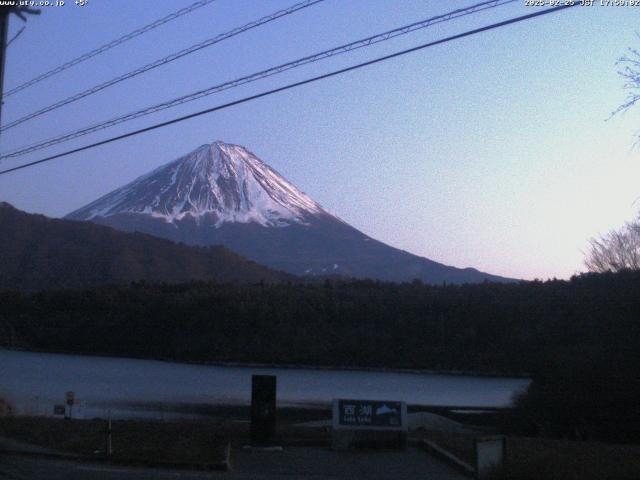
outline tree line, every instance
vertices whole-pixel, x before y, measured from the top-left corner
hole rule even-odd
[[[236,362],[351,367],[406,368],[469,372],[531,375],[535,382],[518,404],[523,409],[510,426],[524,432],[579,437],[634,440],[640,436],[640,387],[640,271],[622,271],[617,273],[585,274],[566,280],[524,282],[519,284],[425,285],[418,281],[401,284],[366,281],[327,280],[323,282],[239,285],[199,282],[176,285],[139,283],[82,290],[47,291],[33,294],[7,290],[0,292],[0,346],[34,350],[154,358],[193,362]]]
[[[533,372],[548,354],[578,350],[589,352],[609,350],[613,353],[630,352],[640,346],[640,272],[623,271],[618,273],[586,274],[564,281],[432,286],[417,282],[398,284],[364,280],[356,281],[329,280],[319,283],[294,283],[241,285],[197,282],[176,285],[140,283],[80,290],[45,291],[33,294],[7,290],[0,291],[0,341],[3,346],[84,353],[166,358],[180,361],[211,362],[224,361],[349,366],[415,368],[520,374]]]

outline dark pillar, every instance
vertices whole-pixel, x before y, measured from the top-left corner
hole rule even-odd
[[[252,375],[251,428],[250,432],[252,445],[267,445],[273,442],[275,437],[276,421],[276,376],[264,375]]]

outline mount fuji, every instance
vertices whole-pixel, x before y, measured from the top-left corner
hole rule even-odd
[[[203,145],[192,152],[155,170],[69,214],[66,218],[74,220],[86,220],[127,231],[138,231],[192,245],[223,245],[250,259],[270,267],[299,275],[338,275],[394,281],[407,281],[418,279],[428,283],[470,283],[487,281],[511,281],[505,278],[484,273],[472,268],[461,269],[441,264],[389,246],[364,234],[333,215],[245,148],[219,141],[209,145]]]

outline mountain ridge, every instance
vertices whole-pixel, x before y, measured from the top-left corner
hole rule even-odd
[[[56,288],[85,288],[110,284],[125,284],[135,281],[181,283],[197,280],[242,283],[287,281],[293,279],[292,275],[272,270],[248,260],[221,246],[200,247],[177,244],[168,240],[141,233],[128,233],[88,222],[49,218],[42,215],[23,212],[5,202],[0,202],[0,243],[4,246],[0,251],[0,288],[13,288],[21,290],[38,290]]]

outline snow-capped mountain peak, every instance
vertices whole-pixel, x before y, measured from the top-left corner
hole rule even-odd
[[[306,223],[310,216],[329,215],[321,206],[242,146],[217,141],[210,145],[203,145],[190,153],[147,174],[70,214],[68,218],[88,220],[125,213],[149,215],[171,223],[189,216],[199,221],[206,215],[217,227],[227,222],[256,223],[265,226],[284,226],[296,223]]]
[[[218,141],[208,145],[203,145],[185,156],[166,164],[68,215],[70,219],[85,220],[130,232],[141,232],[189,245],[209,246],[223,245],[253,261],[296,275],[340,275],[359,278],[372,278],[390,281],[409,281],[416,278],[433,283],[458,283],[508,280],[471,269],[460,269],[444,265],[397,249],[371,238],[328,212],[312,199],[243,147]]]

